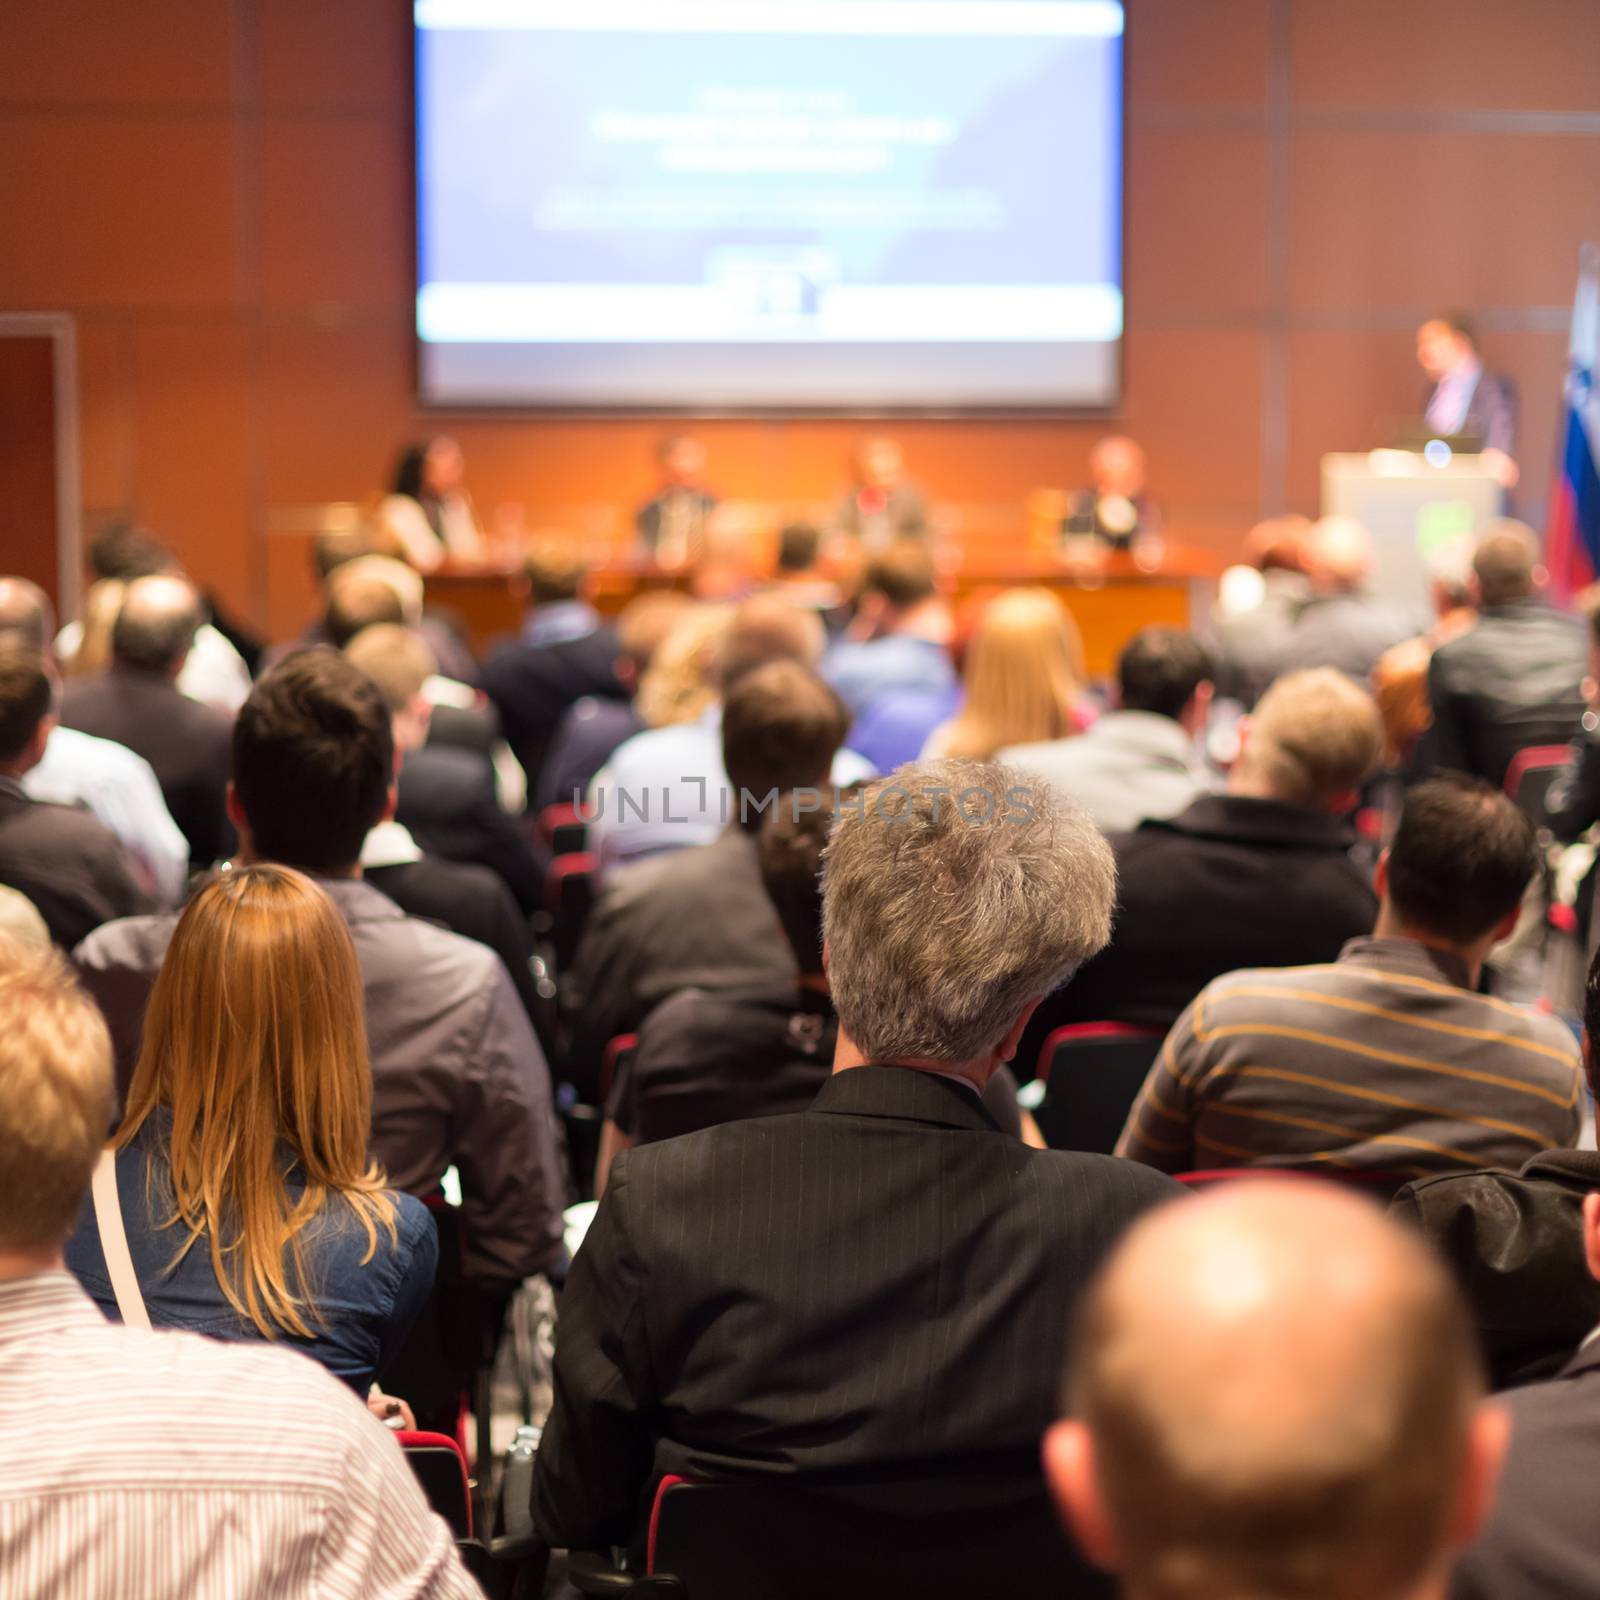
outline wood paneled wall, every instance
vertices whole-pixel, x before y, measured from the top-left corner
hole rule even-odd
[[[133,512],[166,535],[202,579],[277,633],[297,627],[310,600],[293,507],[363,497],[379,486],[399,441],[442,423],[463,439],[479,504],[523,501],[531,523],[646,491],[658,423],[419,416],[412,393],[409,6],[394,0],[53,0],[0,11],[0,310],[70,310],[80,328],[84,507],[90,523]],[[1600,0],[1129,0],[1126,396],[1119,424],[1144,439],[1172,520],[1189,538],[1225,549],[1261,513],[1315,507],[1321,453],[1376,443],[1383,421],[1417,407],[1411,331],[1431,308],[1460,305],[1478,313],[1489,358],[1518,379],[1524,399],[1524,510],[1538,514],[1549,475],[1578,242],[1600,230]],[[913,422],[894,428],[933,496],[974,506],[1013,506],[1039,484],[1076,482],[1099,424],[1079,422]],[[859,424],[732,421],[703,426],[723,493],[760,500],[830,497]]]

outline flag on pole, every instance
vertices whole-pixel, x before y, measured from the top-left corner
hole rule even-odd
[[[1572,322],[1565,396],[1563,445],[1546,528],[1546,560],[1554,588],[1565,598],[1600,577],[1600,245],[1586,244],[1581,248],[1579,279]]]

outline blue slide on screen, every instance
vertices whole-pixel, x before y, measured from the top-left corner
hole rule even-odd
[[[1104,407],[1117,399],[1121,329],[1122,6],[1109,0],[417,0],[418,339],[422,395],[427,402],[690,410]]]

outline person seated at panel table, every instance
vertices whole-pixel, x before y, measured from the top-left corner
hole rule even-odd
[[[709,519],[719,499],[705,484],[707,453],[702,441],[692,436],[678,433],[662,440],[656,456],[661,486],[654,496],[637,509],[634,521],[641,550],[654,564],[668,570],[682,569],[703,547]]]
[[[1072,739],[1094,720],[1094,709],[1087,697],[1084,647],[1076,622],[1058,597],[1046,588],[1006,590],[984,607],[964,655],[961,705],[954,715],[931,729],[920,754],[925,758],[948,757],[989,761],[1004,747]]]
[[[1091,536],[1113,549],[1125,549],[1141,536],[1159,532],[1161,523],[1160,507],[1147,490],[1145,453],[1140,445],[1127,435],[1110,435],[1097,442],[1089,456],[1090,485],[1074,495],[1063,524],[1064,537]]]
[[[1444,437],[1467,436],[1479,441],[1481,462],[1507,491],[1515,487],[1521,474],[1514,458],[1517,440],[1517,394],[1509,377],[1485,369],[1472,320],[1459,311],[1430,318],[1417,332],[1417,360],[1433,386],[1424,400],[1423,416],[1428,427]]]
[[[150,997],[141,1046],[121,1124],[111,1140],[124,1228],[141,1299],[154,1326],[186,1328],[222,1339],[266,1339],[302,1350],[364,1395],[401,1343],[432,1287],[439,1248],[433,1221],[421,1200],[389,1189],[368,1153],[372,1087],[358,958],[342,917],[312,878],[284,866],[258,864],[225,871],[199,892],[180,918]],[[121,1309],[93,1201],[88,1201],[67,1248],[67,1265],[108,1317]]]
[[[1312,527],[1311,519],[1295,513],[1262,520],[1245,536],[1238,563],[1226,569],[1220,578],[1214,608],[1214,644],[1218,667],[1217,698],[1237,702],[1246,709],[1254,705],[1275,677],[1298,615],[1311,594],[1306,543]]]
[[[1511,932],[1539,857],[1532,823],[1506,796],[1471,778],[1454,775],[1413,787],[1374,879],[1381,900],[1372,935],[1349,940],[1334,963],[1228,973],[1207,985],[1170,1032],[1124,1129],[1117,1153],[1173,1173],[1218,1166],[1330,1166],[1414,1177],[1486,1167],[1516,1170],[1533,1156],[1575,1144],[1583,1115],[1579,1053],[1570,1031],[1556,1018],[1477,993],[1486,955]]]
[[[396,466],[391,492],[380,501],[373,518],[378,542],[424,574],[435,571],[449,556],[475,560],[484,554],[484,540],[470,496],[465,488],[464,454],[455,438],[441,434],[407,447]]]
[[[852,457],[852,486],[841,501],[835,517],[835,531],[870,551],[885,548],[897,539],[924,538],[928,531],[928,511],[922,491],[906,476],[903,450],[897,441],[883,436],[863,440]]]
[[[820,881],[823,853],[834,817],[823,796],[786,795],[761,825],[756,850],[762,883],[797,969],[795,973],[733,988],[685,987],[658,1004],[639,1028],[637,1048],[623,1062],[609,1097],[596,1177],[596,1196],[603,1194],[611,1161],[623,1150],[738,1119],[806,1110],[832,1071],[838,1025],[823,957]],[[1000,1066],[984,1091],[984,1105],[1001,1130],[1040,1149],[1045,1145],[1037,1127],[1017,1103],[1017,1082],[1007,1066]]]

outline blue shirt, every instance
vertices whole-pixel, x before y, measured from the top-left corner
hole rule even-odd
[[[367,1244],[365,1228],[343,1200],[332,1198],[301,1234],[308,1292],[322,1319],[305,1317],[314,1334],[308,1339],[282,1332],[274,1341],[309,1355],[363,1395],[395,1354],[432,1287],[439,1252],[435,1225],[425,1205],[413,1196],[391,1191],[397,1234],[394,1244],[380,1224],[372,1260],[362,1263]],[[214,1272],[208,1240],[199,1238],[174,1268],[173,1261],[185,1235],[181,1228],[160,1226],[171,1210],[171,1179],[160,1147],[171,1119],[160,1110],[147,1119],[132,1143],[117,1154],[118,1190],[132,1262],[153,1326],[184,1329],[224,1340],[257,1340],[261,1332],[229,1304]],[[66,1264],[107,1317],[120,1321],[91,1199],[86,1199],[75,1231],[66,1248]],[[286,1181],[296,1197],[302,1182],[292,1168]]]
[[[544,646],[575,641],[594,633],[600,625],[600,616],[591,606],[579,599],[547,603],[536,607],[527,614],[521,632],[522,643],[531,646]]]
[[[913,635],[894,634],[868,641],[842,640],[830,648],[823,662],[822,673],[857,715],[888,692],[905,690],[940,693],[955,687],[956,674],[945,646]]]
[[[942,690],[896,689],[875,697],[870,705],[857,717],[849,733],[849,745],[884,774],[906,763],[918,760],[932,732],[955,716],[964,699],[959,685],[953,681]]]

